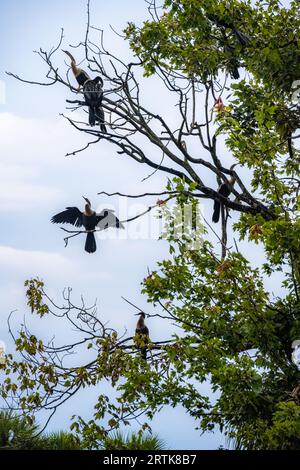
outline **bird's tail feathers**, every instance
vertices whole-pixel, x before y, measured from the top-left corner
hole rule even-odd
[[[238,78],[239,80],[240,76],[239,71],[237,67],[233,67],[230,72],[232,78],[237,80]]]
[[[104,123],[105,119],[104,111],[103,111],[102,107],[99,106],[99,107],[95,109],[95,113],[98,123],[99,121],[101,131],[104,133],[107,133],[107,131],[106,127]]]
[[[91,127],[95,126],[96,120],[96,115],[95,110],[91,105],[89,108],[89,123]]]
[[[87,251],[89,253],[93,253],[97,250],[95,237],[93,232],[90,232],[88,233],[87,234],[85,246],[85,251]]]
[[[213,212],[212,221],[215,223],[219,222],[220,214],[220,206],[221,206],[219,201],[217,200],[215,200],[214,203],[214,208]]]
[[[142,347],[140,351],[141,353],[142,358],[145,360],[147,360],[147,347]]]

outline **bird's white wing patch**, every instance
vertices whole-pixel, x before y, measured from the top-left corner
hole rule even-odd
[[[98,216],[103,216],[104,214],[104,212],[110,212],[112,213],[116,211],[112,209],[103,209],[101,212],[96,214]]]

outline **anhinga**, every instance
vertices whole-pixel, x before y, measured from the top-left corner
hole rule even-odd
[[[82,69],[78,67],[77,68],[76,62],[73,56],[69,51],[63,50],[64,53],[68,55],[68,56],[71,60],[71,68],[76,79],[78,83],[80,89],[80,87],[82,87],[87,80],[90,80],[90,76]]]
[[[250,41],[249,37],[234,27],[234,25],[230,22],[228,22],[219,18],[215,15],[212,14],[207,16],[215,25],[222,28],[229,29],[233,32],[238,41],[243,47],[247,46]],[[239,68],[240,64],[238,60],[234,55],[235,49],[232,45],[226,44],[224,48],[225,52],[229,53],[228,67],[227,67],[230,74],[233,79],[240,79]],[[225,33],[223,35],[225,40],[227,40]]]
[[[225,197],[228,197],[231,193],[234,185],[236,181],[236,179],[233,175],[230,179],[225,182],[224,182],[219,186],[218,191],[219,194]],[[215,223],[219,222],[220,216],[220,212],[222,203],[217,199],[215,199],[214,202],[214,206],[212,220]],[[233,169],[237,164],[235,164],[231,166],[230,170],[232,171]]]
[[[94,126],[98,121],[102,132],[106,133],[106,127],[104,123],[104,113],[103,109],[101,105],[103,96],[103,82],[102,77],[98,76],[93,79],[81,68],[77,67],[76,62],[73,56],[69,51],[63,50],[64,54],[65,52],[71,60],[71,67],[74,75],[79,85],[79,88],[82,87],[85,100],[86,103],[89,107],[89,125]]]
[[[208,15],[208,18],[219,27],[223,27],[227,29],[230,29],[234,34],[239,42],[242,46],[246,46],[250,41],[249,37],[234,27],[234,25],[230,22],[228,22],[219,18],[215,15],[211,14],[212,15]]]
[[[94,253],[96,250],[96,242],[94,234],[95,229],[103,230],[109,228],[109,227],[124,228],[124,226],[114,214],[112,210],[108,209],[104,209],[98,215],[93,209],[92,211],[90,200],[83,196],[83,197],[86,202],[84,211],[82,212],[76,207],[67,207],[66,210],[55,215],[51,218],[51,222],[60,224],[65,223],[69,223],[79,228],[83,226],[88,233],[86,238],[85,249],[88,253]]]
[[[140,351],[143,359],[146,360],[147,358],[147,347],[149,340],[149,330],[147,326],[145,324],[145,313],[142,311],[134,315],[139,315],[139,318],[137,322],[135,333],[135,342],[136,346]]]
[[[238,80],[240,78],[240,74],[238,68],[238,62],[234,61],[235,62],[231,62],[229,69],[230,74],[232,79]]]
[[[103,79],[98,75],[95,79],[86,81],[83,86],[83,91],[86,103],[89,107],[89,125],[94,126],[97,121],[100,125],[100,128],[103,133],[106,133],[106,127],[104,123],[105,117],[104,112],[102,107],[103,89]]]
[[[224,47],[225,53],[226,51],[229,55],[229,58],[227,68],[231,76],[231,78],[236,79],[236,80],[240,78],[239,68],[240,64],[238,59],[234,56],[234,47],[230,46],[231,45],[227,45]]]

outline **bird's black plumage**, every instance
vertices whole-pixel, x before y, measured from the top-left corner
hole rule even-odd
[[[250,38],[245,34],[235,28],[232,28],[233,31],[238,40],[242,46],[246,46],[250,42]]]
[[[69,223],[77,227],[79,227],[83,226],[83,213],[76,207],[67,207],[66,210],[59,213],[55,215],[51,218],[51,222],[54,223]]]
[[[229,70],[230,72],[230,74],[232,78],[237,80],[238,78],[239,80],[240,76],[238,68],[235,66],[231,66],[233,67]]]
[[[228,56],[227,69],[233,79],[238,79],[240,78],[239,69],[240,64],[239,60],[235,56],[235,48],[230,45],[227,44],[224,48],[224,50]]]
[[[250,41],[249,37],[236,28],[231,22],[224,20],[212,14],[207,17],[217,26],[226,29],[230,29],[238,41],[243,47],[247,46]],[[240,79],[239,68],[240,64],[238,59],[234,56],[235,54],[235,47],[229,44],[226,39],[228,39],[224,33],[223,35],[226,42],[225,47],[225,51],[230,52],[231,57],[229,57],[229,62],[227,68],[230,74],[233,79]]]
[[[86,200],[85,211],[83,212],[76,207],[67,207],[66,210],[55,215],[51,218],[51,222],[58,224],[69,223],[79,228],[83,226],[88,233],[86,238],[85,249],[88,253],[92,253],[96,251],[96,242],[94,234],[95,229],[104,230],[110,227],[120,228],[124,228],[124,226],[114,214],[112,210],[106,209],[102,210],[99,214],[92,210],[90,201],[86,198],[83,198]]]
[[[235,178],[232,177],[229,181],[222,183],[219,188],[218,191],[219,194],[225,197],[227,197],[231,194],[233,186],[235,182]],[[214,203],[214,208],[213,212],[212,221],[215,223],[219,222],[220,216],[221,202],[215,198]]]
[[[145,313],[141,311],[138,315],[140,316],[136,326],[135,335],[135,342],[138,349],[140,350],[142,358],[145,360],[147,359],[147,352],[149,340],[149,330],[144,321],[145,317]]]
[[[85,247],[85,251],[89,253],[93,253],[95,252],[97,248],[95,236],[94,237],[94,232],[88,232],[86,238]]]
[[[250,39],[247,35],[243,33],[234,26],[233,23],[224,20],[220,18],[215,15],[211,14],[212,15],[208,15],[208,18],[215,24],[219,27],[223,27],[231,30],[234,34],[239,42],[242,46],[246,46],[250,41]]]
[[[104,123],[105,119],[104,111],[102,107],[103,89],[103,82],[100,76],[95,78],[95,79],[86,81],[83,86],[83,91],[86,103],[89,107],[89,125],[94,126],[98,122],[103,133],[106,133],[106,127]]]

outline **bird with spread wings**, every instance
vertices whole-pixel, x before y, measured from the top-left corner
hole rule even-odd
[[[98,215],[91,207],[89,199],[82,197],[86,200],[85,208],[83,212],[76,207],[68,207],[63,211],[55,215],[51,219],[51,223],[60,224],[69,223],[79,228],[84,227],[87,233],[85,249],[88,253],[94,253],[97,248],[94,233],[96,230],[104,230],[110,227],[121,228],[125,228],[121,221],[112,213],[115,211],[108,209],[104,209]]]

